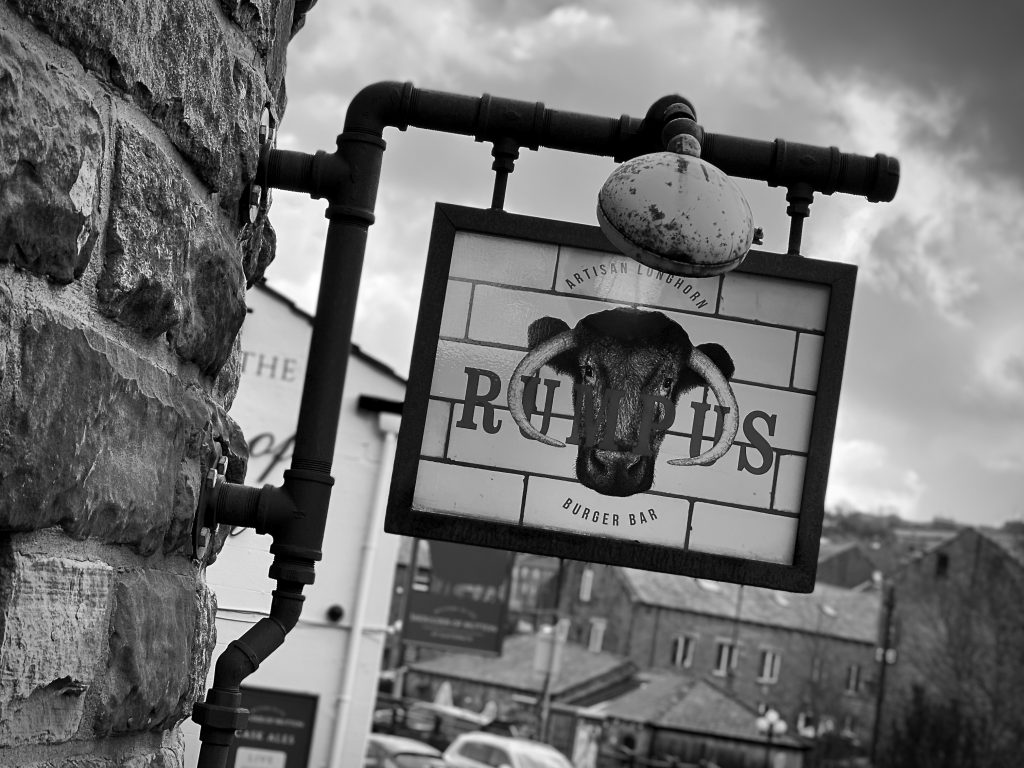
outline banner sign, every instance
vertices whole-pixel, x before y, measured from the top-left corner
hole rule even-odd
[[[676,277],[639,264],[611,248],[599,228],[441,204],[436,209],[409,383],[385,528],[389,532],[797,591],[813,590],[824,500],[856,274],[854,266],[753,251],[738,270],[710,278]]]
[[[234,768],[307,768],[317,701],[316,695],[242,687],[242,705],[250,711],[246,728],[237,734],[229,750],[226,764]]]
[[[503,643],[514,553],[440,541],[429,541],[431,567],[429,588],[424,592],[414,588],[408,595],[402,629],[402,642],[454,650],[500,655]]]

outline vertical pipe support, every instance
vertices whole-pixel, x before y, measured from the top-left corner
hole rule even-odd
[[[810,206],[813,201],[814,190],[812,186],[805,182],[797,182],[788,187],[786,198],[788,204],[786,212],[790,219],[790,228],[787,255],[800,256],[801,243],[804,220],[810,215]]]

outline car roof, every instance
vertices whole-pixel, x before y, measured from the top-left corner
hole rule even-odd
[[[487,716],[467,709],[424,701],[413,701],[408,704],[408,709],[419,709],[433,712],[439,714],[474,722],[481,725],[485,725],[491,721]]]
[[[367,740],[375,742],[390,752],[399,752],[421,754],[433,756],[440,756],[441,752],[432,746],[421,741],[407,737],[388,734],[370,733]]]
[[[498,746],[510,747],[514,750],[543,751],[543,752],[556,751],[555,748],[546,743],[534,741],[517,737],[480,731],[461,734],[454,739],[453,744],[471,740],[483,743],[487,743]]]

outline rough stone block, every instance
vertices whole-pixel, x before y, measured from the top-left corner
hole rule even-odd
[[[248,454],[248,446],[239,426],[222,408],[215,406],[211,410],[209,427],[202,432],[194,432],[189,435],[175,487],[172,514],[163,542],[164,553],[175,553],[191,554],[191,535],[193,519],[197,507],[201,483],[212,462],[213,441],[219,442],[221,453],[229,459],[225,478],[230,482],[242,483],[245,478]],[[224,535],[215,537],[214,547],[207,559],[207,564],[212,564],[223,545],[229,525],[225,527]]]
[[[278,107],[282,112],[284,107],[282,86],[285,68],[285,50],[289,40],[296,0],[220,0],[220,4],[225,13],[247,36],[266,63],[267,77],[272,93],[281,92]]]
[[[14,318],[13,305],[13,298],[9,288],[0,282],[0,386],[2,386],[5,379],[8,356],[13,343],[13,322]]]
[[[191,577],[151,570],[118,574],[111,614],[108,668],[101,689],[94,727],[97,735],[172,728],[190,714],[192,705],[200,694],[215,641],[214,621],[216,606],[212,591]]]
[[[0,29],[0,263],[7,262],[65,284],[82,275],[90,258],[98,232],[100,175],[103,162],[104,142],[101,119],[89,93],[78,84],[70,73],[44,58],[6,30]]]
[[[8,552],[4,557],[0,594],[3,605],[3,636],[0,642],[0,746],[65,741],[73,737],[80,725],[86,693],[92,685],[94,673],[105,650],[108,630],[109,598],[114,569],[104,563],[56,557],[30,556]]]
[[[266,269],[274,258],[276,252],[277,236],[269,220],[261,216],[255,224],[246,224],[239,233],[238,241],[244,255],[244,270],[248,288],[263,278]]]
[[[101,311],[151,337],[165,333],[181,358],[196,363],[205,374],[213,375],[225,364],[245,315],[244,280],[240,253],[215,215],[197,195],[177,165],[155,143],[126,122],[119,126],[115,158],[111,208],[107,229],[105,263],[97,286]]]
[[[0,520],[0,529],[31,530],[59,525],[77,538],[92,537],[115,543],[126,543],[145,555],[159,550],[171,523],[175,489],[183,461],[199,461],[187,453],[188,440],[198,440],[210,416],[210,403],[195,388],[188,388],[165,371],[138,358],[132,351],[65,316],[50,312],[34,312],[26,318],[17,339],[18,375],[0,399]]]
[[[177,730],[164,733],[163,743],[151,743],[155,740],[148,734],[136,739],[117,739],[93,748],[85,754],[70,755],[66,754],[30,764],[19,762],[19,768],[184,768],[183,753],[184,749],[183,740]],[[3,760],[0,755],[0,765],[8,765]]]
[[[165,132],[190,161],[202,179],[222,195],[226,210],[234,210],[244,182],[253,177],[257,158],[259,113],[270,95],[262,75],[251,65],[252,55],[233,50],[222,29],[217,10],[208,3],[189,0],[168,0],[164,2],[96,2],[92,0],[12,0],[11,4],[60,44],[70,48],[86,68],[128,94]]]

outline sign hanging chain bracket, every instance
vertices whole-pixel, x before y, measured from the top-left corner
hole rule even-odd
[[[492,168],[495,172],[494,186],[492,195],[491,210],[502,210],[504,205],[508,177],[514,170],[514,164],[519,156],[519,143],[510,138],[498,138],[493,143],[492,155],[495,159]]]
[[[794,256],[801,256],[800,251],[804,219],[810,215],[810,206],[813,201],[814,189],[808,182],[797,182],[788,187],[786,198],[788,204],[786,212],[790,219],[790,228],[787,255]]]

